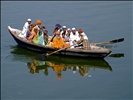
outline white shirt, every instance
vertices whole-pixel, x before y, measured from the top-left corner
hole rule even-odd
[[[70,40],[72,41],[76,40],[77,41],[81,40],[80,39],[78,32],[76,30],[76,33],[74,35],[71,31],[70,36]]]
[[[76,33],[74,35],[71,31],[70,36],[70,42],[71,48],[74,48],[74,46],[72,46],[78,44],[73,40],[79,41],[80,39],[78,32],[76,30]]]
[[[26,34],[28,30],[29,24],[30,23],[26,22],[23,27],[23,29],[21,33],[21,34],[18,35],[23,38],[26,37]]]
[[[64,31],[62,31],[61,30],[60,35],[62,38],[62,33],[64,33]],[[65,37],[67,33],[68,33],[66,29],[65,35]]]
[[[88,40],[88,39],[87,35],[83,32],[80,34],[84,37],[83,38]],[[81,37],[81,36],[80,35],[80,37]]]

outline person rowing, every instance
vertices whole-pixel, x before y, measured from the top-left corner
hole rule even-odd
[[[62,29],[60,24],[56,24],[55,27],[54,32],[53,30],[52,36],[48,43],[48,46],[52,41],[53,43],[53,39],[54,39],[56,35],[56,31],[57,31],[61,32],[62,30]]]
[[[87,36],[83,31],[84,30],[80,29],[78,31],[80,39],[81,40],[77,41],[77,44],[82,44],[84,46],[81,48],[88,50],[92,49],[90,47],[90,43]]]

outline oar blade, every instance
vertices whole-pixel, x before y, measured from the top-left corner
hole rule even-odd
[[[116,39],[109,42],[111,43],[115,43],[124,41],[124,38],[119,38],[121,39]]]
[[[113,54],[109,55],[109,57],[120,58],[120,57],[124,57],[124,53],[115,53],[117,54]]]
[[[122,38],[117,41],[120,42],[124,41],[124,38]]]
[[[47,56],[46,54],[39,54],[41,55],[37,55],[35,59],[38,60],[43,60],[48,57]]]

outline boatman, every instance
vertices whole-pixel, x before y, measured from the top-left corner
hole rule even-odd
[[[91,48],[90,49],[90,45],[87,35],[81,30],[83,29],[79,29],[78,31],[80,39],[81,40],[77,41],[78,44],[82,44],[83,45],[83,49],[90,50]]]
[[[30,18],[26,20],[28,21],[24,24],[22,32],[18,35],[18,36],[22,38],[26,38],[26,34],[28,30],[28,28],[31,23],[31,19]]]

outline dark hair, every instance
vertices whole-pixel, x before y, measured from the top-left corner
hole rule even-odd
[[[62,33],[62,35],[65,35],[65,33]]]
[[[45,26],[42,26],[40,27],[45,29]]]
[[[29,25],[34,27],[36,25],[34,24]]]
[[[58,26],[57,28],[56,26],[55,30],[59,30]]]

